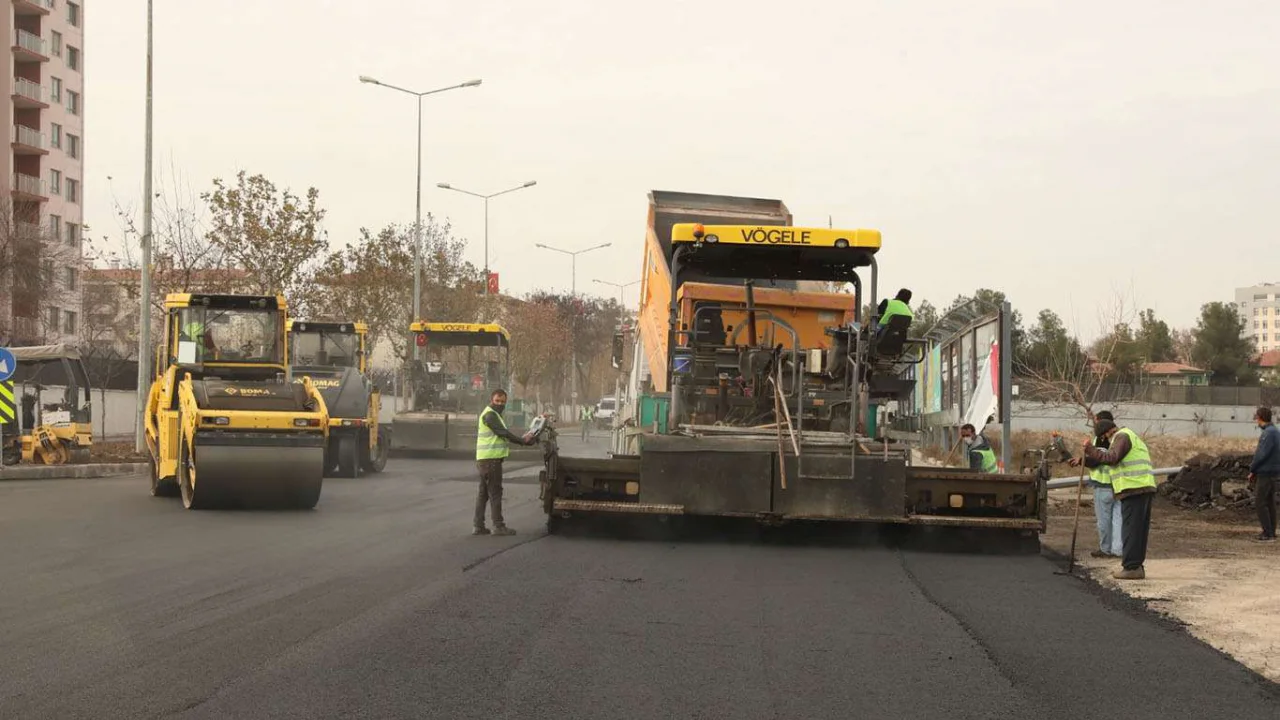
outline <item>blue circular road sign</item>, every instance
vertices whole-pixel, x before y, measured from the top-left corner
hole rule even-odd
[[[16,359],[12,352],[6,348],[0,347],[0,382],[9,380],[13,375],[16,369]]]

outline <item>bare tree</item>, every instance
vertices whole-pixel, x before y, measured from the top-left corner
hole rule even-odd
[[[5,198],[0,200],[0,345],[34,344],[61,341],[65,317],[62,312],[79,313],[78,286],[81,259],[78,238],[52,232],[51,226],[40,223],[38,211]]]
[[[1111,303],[1098,309],[1098,324],[1101,336],[1086,353],[1071,336],[1070,342],[1048,343],[1037,348],[1035,364],[1019,360],[1014,363],[1024,397],[1064,410],[1091,422],[1104,391],[1119,361],[1126,361],[1135,341],[1131,329],[1139,314],[1130,297],[1117,293]],[[1126,398],[1113,393],[1104,399],[1110,402],[1123,402]]]

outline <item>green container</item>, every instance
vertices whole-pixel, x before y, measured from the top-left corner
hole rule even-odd
[[[641,395],[640,400],[640,426],[647,431],[652,431],[656,419],[659,435],[668,433],[669,394],[661,394],[659,395]]]
[[[867,437],[876,438],[877,422],[877,415],[878,405],[874,403],[869,403],[866,422],[867,432],[868,430]]]

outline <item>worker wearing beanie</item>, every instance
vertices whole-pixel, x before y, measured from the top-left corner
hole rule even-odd
[[[1121,505],[1115,498],[1110,477],[1110,468],[1087,456],[1083,458],[1072,458],[1068,464],[1073,467],[1079,467],[1082,461],[1089,471],[1089,486],[1093,489],[1094,499],[1095,519],[1099,538],[1099,548],[1090,554],[1096,558],[1120,558],[1122,554],[1122,528]],[[1109,442],[1106,438],[1095,436],[1093,442],[1094,446],[1104,449],[1109,448]],[[1095,421],[1104,420],[1114,422],[1114,416],[1108,411],[1101,411],[1095,417]]]
[[[1113,578],[1125,580],[1146,578],[1144,565],[1150,528],[1152,502],[1157,488],[1149,450],[1140,437],[1129,428],[1120,428],[1111,420],[1099,419],[1095,426],[1095,436],[1109,440],[1110,448],[1104,449],[1094,446],[1094,439],[1085,440],[1083,446],[1084,455],[1107,467],[1114,494],[1121,505],[1122,527],[1122,567],[1113,573]]]

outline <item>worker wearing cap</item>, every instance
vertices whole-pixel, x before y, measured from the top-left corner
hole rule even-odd
[[[534,439],[530,434],[520,438],[509,431],[502,417],[508,398],[506,391],[500,389],[492,391],[490,404],[483,410],[478,419],[476,453],[476,459],[480,477],[479,490],[474,514],[473,535],[490,535],[490,531],[485,525],[485,506],[489,505],[494,526],[492,534],[503,536],[515,535],[515,531],[505,525],[502,510],[502,472],[503,462],[509,455],[509,443],[513,442],[522,445],[534,445]]]
[[[1123,553],[1122,542],[1122,523],[1121,504],[1116,500],[1111,481],[1109,467],[1086,455],[1082,458],[1073,458],[1067,462],[1071,467],[1078,467],[1083,462],[1089,473],[1088,485],[1093,489],[1094,499],[1095,519],[1099,538],[1099,549],[1091,552],[1093,558],[1121,558]],[[1093,443],[1094,447],[1108,449],[1110,444],[1106,437],[1094,436]],[[1102,420],[1114,422],[1114,416],[1108,411],[1101,411],[1095,417],[1095,422]]]
[[[975,426],[971,424],[964,424],[961,428],[961,435],[963,443],[968,447],[969,469],[991,474],[998,472],[997,460],[994,452],[985,436],[977,432]]]
[[[1118,427],[1112,420],[1099,419],[1095,425],[1095,438],[1085,440],[1083,446],[1084,455],[1106,467],[1115,497],[1121,505],[1122,531],[1122,567],[1113,573],[1113,578],[1125,580],[1145,578],[1144,565],[1150,528],[1152,502],[1157,489],[1149,449],[1132,429]],[[1110,446],[1105,449],[1093,445],[1097,438],[1105,438]]]

